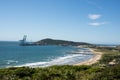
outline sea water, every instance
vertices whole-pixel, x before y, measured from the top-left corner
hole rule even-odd
[[[88,50],[84,48],[80,48],[72,46],[57,46],[53,45],[41,46],[19,46],[19,42],[14,42],[0,41],[0,68],[11,67],[19,67],[23,66],[38,67],[42,67],[56,65],[71,65],[76,64],[83,61],[87,60],[93,57],[93,55],[76,54],[71,53],[73,52],[86,50]],[[91,52],[90,54],[92,54]]]

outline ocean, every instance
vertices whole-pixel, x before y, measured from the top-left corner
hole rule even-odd
[[[19,46],[19,42],[0,41],[0,68],[13,67],[29,66],[30,67],[43,67],[55,65],[71,65],[76,64],[80,62],[82,62],[89,59],[93,57],[93,55],[77,54],[72,54],[75,52],[79,52],[89,50],[85,48],[80,48],[72,46],[57,46],[53,45],[41,46]],[[91,52],[88,53],[92,54]]]

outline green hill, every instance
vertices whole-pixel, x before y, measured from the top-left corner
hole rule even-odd
[[[56,45],[69,46],[69,45],[73,46],[84,45],[91,45],[89,43],[81,42],[76,42],[63,40],[57,40],[46,38],[48,39],[43,39],[39,41],[35,42],[36,44],[41,45]]]

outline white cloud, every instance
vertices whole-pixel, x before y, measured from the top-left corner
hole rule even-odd
[[[94,26],[99,26],[109,23],[107,22],[92,22],[94,23],[90,23],[87,25]]]
[[[89,13],[88,18],[94,20],[98,19],[103,15],[97,14],[90,14]]]

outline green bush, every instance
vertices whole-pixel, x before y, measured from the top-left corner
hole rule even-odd
[[[120,65],[114,65],[116,66],[108,67],[105,69],[100,73],[95,75],[93,79],[91,80],[120,80]]]
[[[27,77],[33,76],[32,75],[34,72],[35,74],[35,69],[34,68],[22,67],[20,68],[16,68],[18,69],[14,70],[14,74],[20,78]]]

